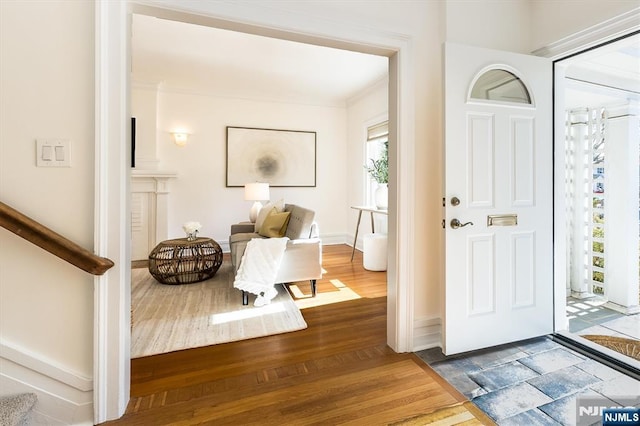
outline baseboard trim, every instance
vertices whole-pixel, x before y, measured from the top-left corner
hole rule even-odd
[[[335,233],[337,234],[324,234],[320,235],[320,238],[322,242],[322,245],[328,245],[347,244],[346,234],[340,233],[341,234]]]
[[[67,425],[93,424],[93,383],[91,379],[70,371],[59,366],[42,356],[37,355],[27,350],[20,348],[3,340],[0,344],[0,394],[5,395],[30,392],[36,394],[38,399],[34,409],[33,418],[34,424]]]
[[[0,357],[8,360],[76,389],[84,392],[93,390],[93,382],[91,378],[88,378],[57,365],[52,361],[40,355],[34,353],[4,340],[0,340]]]
[[[625,315],[631,315],[640,313],[640,307],[639,305],[629,306],[625,306],[609,301],[607,301],[604,305],[605,307]]]
[[[442,340],[441,319],[438,317],[434,318],[419,318],[414,321],[414,327],[413,352],[428,349],[435,347],[442,347]]]

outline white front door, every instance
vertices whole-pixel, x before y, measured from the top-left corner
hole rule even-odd
[[[445,44],[445,196],[446,272],[444,353],[453,354],[553,333],[552,230],[552,69],[549,59],[453,44]]]

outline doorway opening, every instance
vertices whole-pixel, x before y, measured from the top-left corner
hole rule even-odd
[[[133,71],[131,101],[133,115],[137,116],[141,133],[137,139],[137,170],[132,173],[135,182],[144,166],[153,170],[141,172],[145,180],[171,179],[163,190],[165,212],[161,213],[156,206],[145,209],[149,205],[146,185],[136,192],[136,185],[132,185],[132,217],[139,220],[132,224],[132,260],[144,260],[154,245],[164,239],[177,237],[175,231],[184,220],[206,217],[204,211],[198,216],[198,206],[210,205],[207,211],[216,211],[216,221],[202,232],[226,240],[229,227],[238,218],[223,216],[228,213],[216,209],[216,204],[225,204],[230,212],[234,203],[244,203],[233,188],[226,188],[218,173],[197,172],[196,179],[208,181],[209,200],[200,197],[194,204],[194,184],[189,183],[190,172],[195,172],[199,159],[208,158],[207,163],[220,163],[215,157],[224,158],[224,146],[217,147],[222,154],[211,151],[214,137],[202,138],[208,132],[215,135],[217,129],[229,124],[248,124],[265,126],[256,122],[255,116],[260,104],[267,104],[275,95],[276,80],[262,85],[262,92],[256,88],[257,83],[268,81],[259,75],[283,74],[276,59],[287,59],[289,79],[294,79],[295,62],[301,61],[300,57],[307,57],[303,50],[312,47],[277,39],[270,39],[276,46],[269,49],[265,45],[270,38],[222,29],[166,19],[156,19],[152,15],[133,14],[132,67]],[[189,146],[178,148],[165,142],[167,133],[172,130],[169,126],[178,124],[192,129],[193,133]],[[247,53],[238,56],[258,56],[253,62],[260,62],[260,54],[269,51],[275,58],[270,62],[262,61],[259,68],[244,69],[246,58],[241,61],[235,56],[221,57],[226,52],[240,52],[244,48]],[[325,62],[324,80],[343,66],[342,85],[357,70],[343,59],[333,63]],[[271,188],[272,199],[284,198],[286,203],[305,196],[304,192],[310,189]],[[297,106],[297,115],[289,114],[286,119],[299,127],[305,100],[298,98],[289,101]],[[280,109],[284,114],[283,100],[272,102],[270,110],[262,109],[262,114],[277,121]],[[225,40],[223,52],[217,54],[211,49],[210,32]],[[172,57],[172,41],[178,39],[190,49],[184,49],[180,45],[179,57]],[[299,96],[303,92],[300,81],[291,81],[291,92]],[[315,101],[314,110],[319,112],[327,101],[326,97]],[[285,43],[291,43],[290,56],[279,56]],[[382,55],[365,55],[384,60],[387,77],[389,59]],[[305,85],[317,90],[328,83],[321,81]],[[341,50],[342,55],[363,56],[363,53]],[[364,175],[363,161],[358,161],[357,172]],[[239,114],[233,115],[234,110],[243,111],[245,121],[240,122]],[[243,76],[250,76],[250,84],[239,84]],[[380,86],[378,77],[369,82],[376,87]],[[313,74],[320,74],[320,65],[315,64]],[[190,39],[189,34],[197,33],[200,39]],[[139,223],[149,224],[152,229],[147,226],[134,227]],[[145,212],[155,214],[144,220]],[[321,46],[313,46],[316,50],[329,49]],[[190,216],[179,219],[186,210]],[[244,43],[235,49],[232,43]],[[360,200],[354,200],[351,204],[362,204]],[[260,39],[260,43],[252,42],[251,38]],[[189,57],[200,46],[202,50]],[[323,157],[321,146],[318,161]],[[188,167],[180,169],[186,160]],[[201,148],[206,142],[210,148]],[[388,101],[383,110],[388,111]],[[175,28],[177,33],[168,33]],[[232,89],[239,91],[235,96]]]
[[[101,112],[96,119],[96,137],[97,167],[101,172],[96,192],[96,248],[127,269],[130,261],[130,202],[128,198],[130,138],[124,136],[129,131],[130,59],[131,13],[141,13],[183,21],[193,19],[206,25],[257,34],[385,56],[389,59],[389,77],[390,171],[392,178],[389,194],[389,252],[396,255],[389,256],[387,314],[387,344],[397,352],[409,352],[413,344],[413,307],[415,254],[410,250],[414,236],[415,211],[411,194],[414,188],[410,185],[398,186],[395,182],[414,182],[415,169],[411,156],[415,147],[415,85],[412,66],[415,53],[411,48],[410,38],[375,30],[369,32],[335,21],[315,20],[303,29],[292,17],[281,17],[268,10],[251,25],[242,18],[242,7],[229,4],[223,18],[207,7],[195,5],[187,12],[154,7],[137,3],[105,2],[97,9],[96,34],[109,36],[97,39],[96,65],[99,72],[95,107]],[[130,393],[129,340],[130,275],[125,269],[97,279],[95,305],[95,351],[94,397],[96,401],[96,422],[120,416],[124,411]]]
[[[555,62],[556,88],[556,172],[555,185],[556,197],[556,249],[566,261],[560,274],[564,275],[566,298],[555,302],[563,304],[557,328],[562,337],[617,362],[636,368],[640,365],[640,293],[639,289],[640,205],[640,34],[636,33]],[[564,221],[557,223],[562,216]]]

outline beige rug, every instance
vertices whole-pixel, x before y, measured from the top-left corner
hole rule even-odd
[[[132,314],[131,357],[134,358],[186,349],[289,332],[304,329],[307,325],[299,309],[283,285],[277,285],[278,294],[269,305],[257,308],[253,306],[254,295],[250,297],[248,306],[242,306],[240,291],[233,288],[232,268],[229,261],[225,260],[214,277],[204,282],[181,285],[166,285],[158,283],[149,273],[147,268],[132,269]]]

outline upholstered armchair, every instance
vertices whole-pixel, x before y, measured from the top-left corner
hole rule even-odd
[[[292,204],[286,204],[283,211],[290,213],[285,235],[289,240],[276,276],[276,284],[310,280],[312,296],[316,297],[316,280],[322,278],[322,247],[317,224],[314,222],[315,212],[311,210]],[[267,238],[259,233],[255,223],[239,223],[231,226],[231,234],[229,240],[231,259],[235,274],[238,269],[248,242],[254,238]],[[248,305],[248,294],[242,291],[242,305]],[[273,208],[268,205],[263,208]]]

